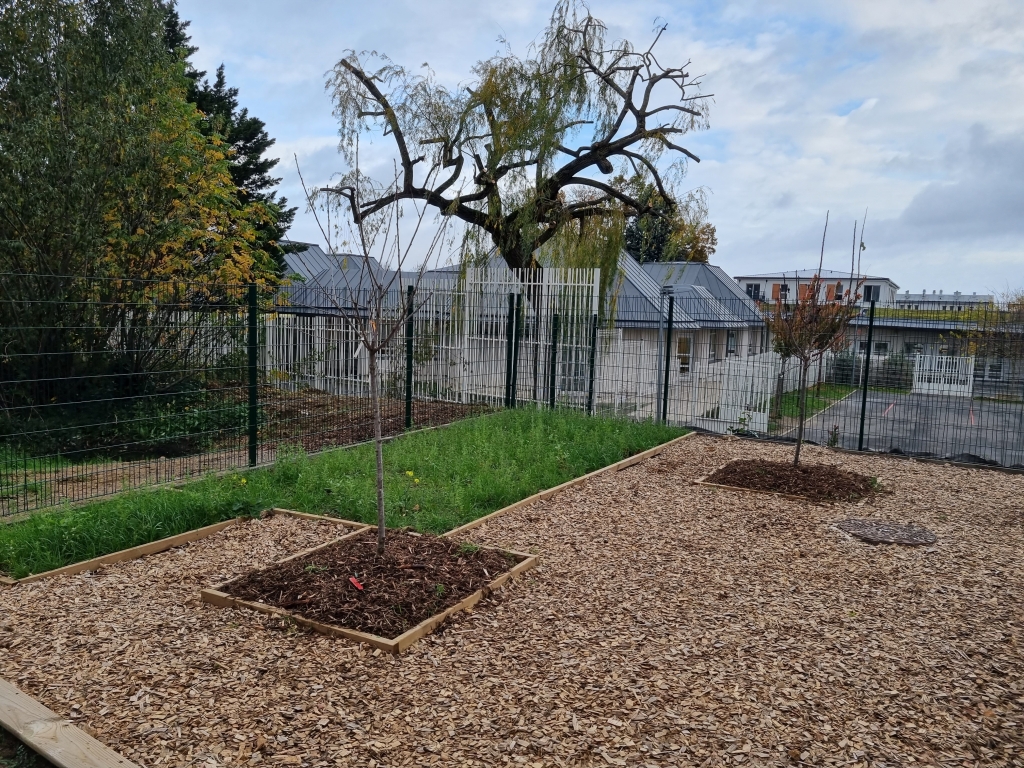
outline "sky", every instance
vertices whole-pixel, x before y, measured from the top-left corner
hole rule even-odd
[[[902,290],[989,293],[1024,287],[1024,4],[1018,0],[871,0],[816,2],[647,2],[643,0],[590,0],[592,14],[608,23],[610,37],[647,45],[656,24],[668,24],[657,49],[665,63],[691,62],[689,72],[703,75],[703,91],[712,95],[709,130],[686,135],[683,144],[702,159],[689,165],[684,185],[706,189],[719,243],[713,261],[732,276],[817,266],[827,211],[826,268],[849,268],[854,223],[867,214],[861,272],[892,278]],[[294,205],[304,200],[295,169],[296,158],[308,183],[321,184],[345,169],[324,76],[347,49],[379,51],[411,69],[428,62],[441,82],[453,88],[470,80],[473,63],[501,51],[503,38],[519,54],[542,32],[554,2],[464,0],[333,0],[179,0],[179,11],[199,49],[192,62],[211,72],[223,62],[229,84],[238,88],[240,104],[268,124],[284,193]],[[323,243],[315,223],[301,204],[289,238]]]

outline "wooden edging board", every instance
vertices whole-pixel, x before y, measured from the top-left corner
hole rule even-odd
[[[539,561],[539,556],[489,547],[483,547],[507,553],[518,559],[517,565],[491,582],[441,613],[427,619],[393,639],[308,619],[284,609],[264,603],[244,600],[232,596],[225,591],[238,577],[201,591],[201,601],[220,607],[244,608],[267,614],[287,618],[297,624],[322,634],[365,643],[371,646],[393,654],[401,653],[430,633],[452,615],[470,608],[483,598],[497,590],[510,579],[536,566]],[[360,535],[366,530],[366,525],[359,530],[280,560],[275,564],[287,562],[333,545],[340,541]]]
[[[817,500],[804,496],[781,492],[732,486],[708,482],[705,477],[690,482],[694,485],[722,489],[731,491],[767,495],[796,500],[814,504],[835,503],[827,500]]]
[[[144,556],[154,554],[204,538],[241,522],[245,518],[232,518],[232,519],[145,544],[112,553],[88,560],[18,579],[0,576],[0,584],[10,586],[29,583],[60,575],[73,575],[93,570],[103,566],[140,558]],[[273,515],[283,515],[332,523],[361,530],[368,526],[363,523],[275,508],[269,510],[264,514]]]
[[[232,519],[194,530],[95,558],[19,579],[1,578],[0,582],[10,586],[29,583],[60,575],[72,575],[97,569],[102,566],[126,561],[157,553],[204,538],[240,522],[243,518],[232,518]]]
[[[443,534],[444,537],[453,538],[465,532],[490,522],[496,518],[533,503],[550,498],[569,488],[579,485],[593,478],[606,473],[620,471],[661,453],[667,448],[698,433],[693,431],[681,436],[617,462],[528,497]]]
[[[0,678],[0,725],[34,751],[59,768],[136,768],[135,764],[101,743],[11,684]]]

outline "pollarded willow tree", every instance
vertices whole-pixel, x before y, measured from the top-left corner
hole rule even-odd
[[[606,26],[579,0],[559,0],[540,42],[519,57],[510,51],[475,64],[472,81],[452,91],[437,82],[431,72],[416,75],[380,54],[348,52],[334,68],[328,82],[340,128],[340,148],[352,168],[360,135],[393,142],[400,179],[398,188],[349,173],[335,189],[347,199],[356,222],[406,200],[420,201],[466,224],[465,248],[471,253],[488,251],[487,236],[511,268],[537,267],[536,251],[574,222],[579,233],[593,223],[622,220],[623,215],[672,215],[678,196],[677,188],[688,160],[700,160],[680,143],[682,135],[707,126],[709,96],[701,93],[700,79],[688,73],[689,61],[679,66],[662,64],[655,50],[665,28],[658,29],[646,49],[625,41],[608,42]],[[652,186],[657,190],[658,208],[637,193]]]

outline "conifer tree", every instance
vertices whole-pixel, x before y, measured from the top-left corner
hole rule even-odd
[[[212,85],[208,80],[206,71],[197,70],[190,59],[198,51],[187,32],[190,22],[181,19],[174,0],[165,3],[164,42],[169,50],[185,62],[185,75],[189,82],[188,98],[202,113],[201,129],[208,136],[220,136],[231,151],[228,158],[230,174],[243,200],[264,203],[270,214],[257,230],[258,246],[275,257],[281,270],[285,251],[278,243],[285,235],[295,216],[296,208],[287,206],[287,198],[278,197],[275,187],[282,181],[270,174],[280,160],[264,155],[276,142],[268,135],[264,122],[239,106],[238,89],[227,85],[224,64],[219,65]]]

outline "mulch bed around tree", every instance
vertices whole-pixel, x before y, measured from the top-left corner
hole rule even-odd
[[[843,470],[833,466],[817,464],[802,464],[794,467],[792,463],[755,459],[732,461],[705,478],[705,482],[760,491],[782,493],[804,497],[814,501],[856,501],[875,493],[877,489],[874,479],[863,475]]]
[[[434,536],[416,534],[404,531],[388,532],[384,554],[378,556],[376,550],[376,529],[370,529],[362,535],[343,540],[305,556],[250,573],[222,587],[230,596],[285,609],[311,620],[369,633],[392,639],[427,619],[442,612],[488,584],[517,564],[514,557],[493,549],[485,549]]]

